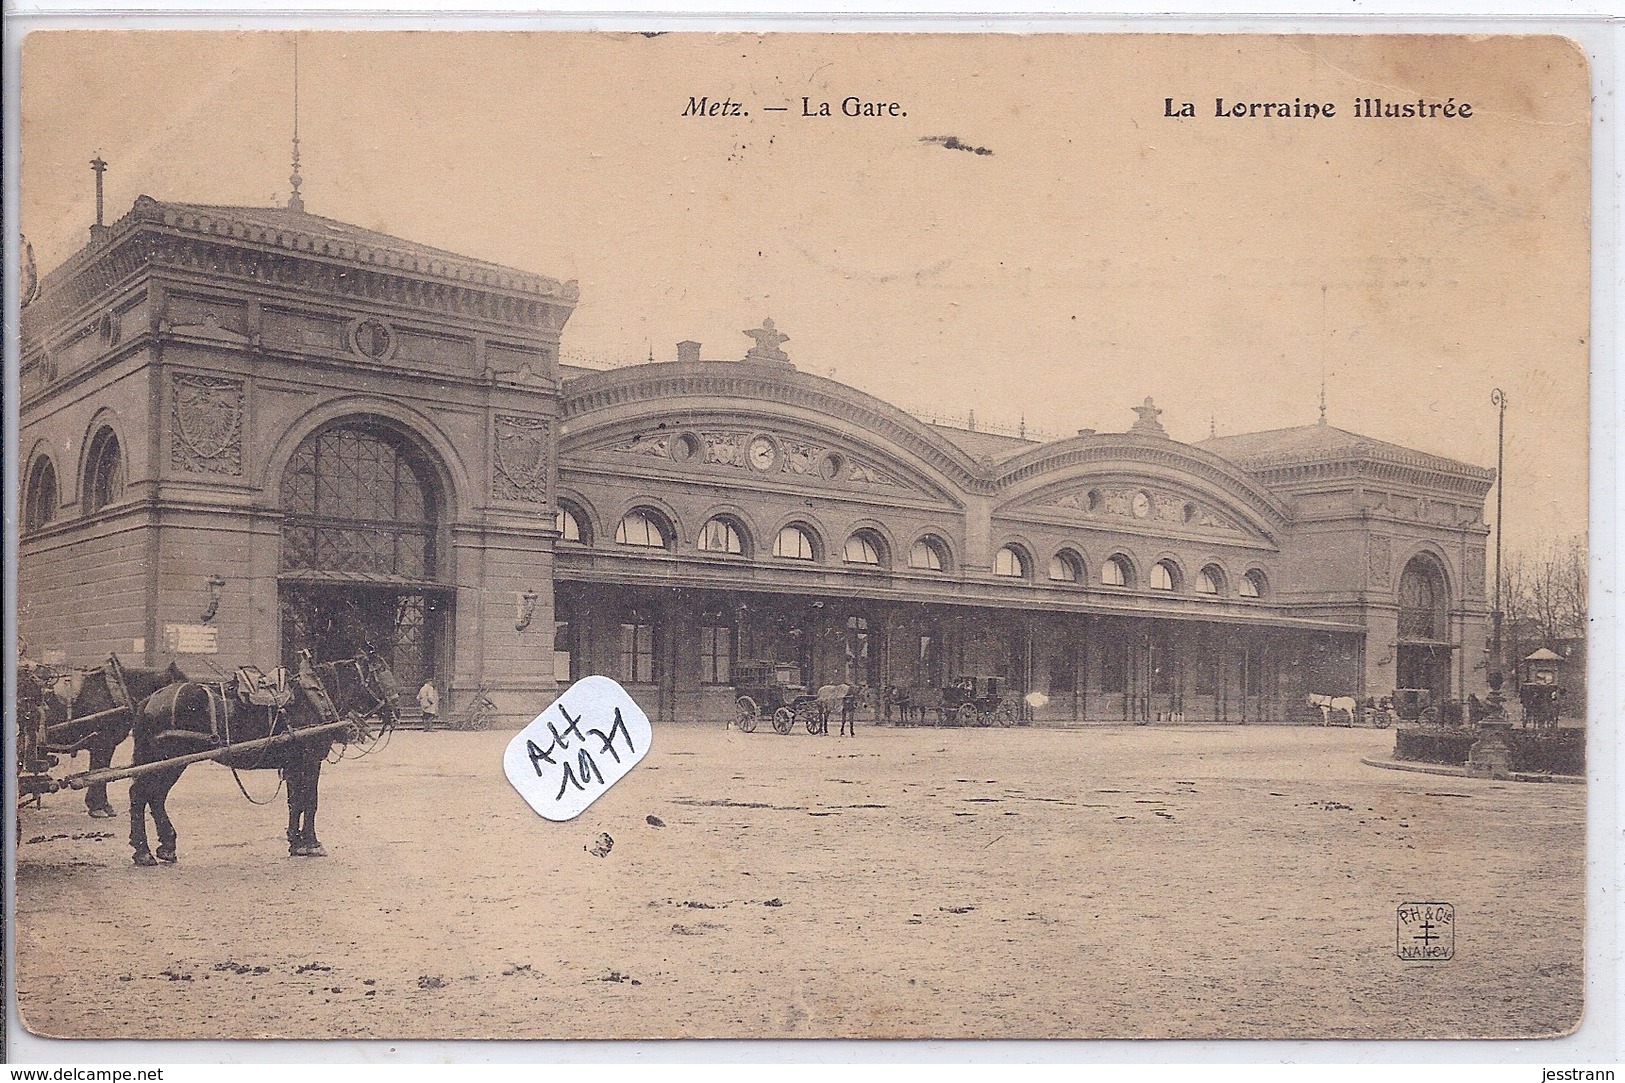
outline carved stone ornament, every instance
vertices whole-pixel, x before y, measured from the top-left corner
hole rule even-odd
[[[384,322],[375,318],[364,318],[352,323],[349,330],[349,338],[351,349],[358,354],[371,360],[386,360],[393,356],[398,340],[393,330]]]
[[[533,503],[547,503],[548,422],[542,419],[514,416],[497,416],[495,425],[493,494],[498,498]]]
[[[670,434],[662,433],[657,435],[640,434],[614,446],[611,450],[625,454],[647,455],[662,458],[669,457],[671,453]]]
[[[1390,584],[1392,563],[1391,542],[1387,536],[1372,534],[1368,540],[1368,572],[1372,586],[1386,587]]]
[[[1470,594],[1481,595],[1485,589],[1486,575],[1486,549],[1479,547],[1470,547],[1467,551],[1465,562],[1465,568],[1467,587]]]
[[[1070,491],[1045,502],[1041,507],[1098,517],[1120,517],[1144,520],[1150,519],[1176,527],[1207,534],[1243,535],[1245,531],[1227,518],[1206,505],[1174,492],[1140,486],[1127,487],[1109,487]]]
[[[242,471],[243,382],[239,380],[176,372],[173,379],[171,465],[187,472],[240,475]]]
[[[610,445],[606,450],[623,454],[642,455],[670,460],[680,465],[689,464],[746,469],[752,467],[751,450],[753,443],[775,446],[779,454],[758,462],[755,468],[834,484],[873,487],[907,487],[907,483],[882,468],[827,447],[769,433],[706,430],[698,432],[698,451],[692,457],[682,453],[684,434],[643,433]]]

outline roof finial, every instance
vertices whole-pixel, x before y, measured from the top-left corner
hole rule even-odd
[[[104,215],[104,194],[103,177],[108,164],[98,156],[88,163],[95,174],[96,202],[96,213],[95,222],[91,230],[92,238],[99,240],[105,232]]]
[[[295,36],[293,48],[294,70],[293,97],[292,171],[289,179],[292,187],[292,193],[288,202],[288,210],[304,213],[304,204],[299,190],[302,182],[300,170],[299,140],[299,81],[298,40]]]
[[[1318,424],[1323,426],[1327,424],[1326,378],[1323,371],[1321,382],[1319,402],[1319,417]]]
[[[1209,438],[1211,439],[1216,438],[1216,415],[1210,415],[1210,429]]]
[[[1020,439],[1026,439],[1027,431],[1024,412],[1023,412],[1020,417],[1018,432]]]
[[[1151,435],[1166,436],[1166,430],[1158,420],[1158,416],[1162,413],[1161,409],[1156,407],[1151,396],[1146,396],[1143,405],[1132,408],[1137,415],[1137,420],[1131,427],[1129,431],[1135,433],[1143,433]]]

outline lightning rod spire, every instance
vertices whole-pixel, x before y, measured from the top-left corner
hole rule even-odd
[[[293,56],[294,65],[293,96],[292,172],[289,179],[292,187],[292,193],[288,202],[288,210],[304,213],[304,205],[300,191],[302,180],[300,168],[299,140],[299,74],[298,41],[296,36],[294,41]]]

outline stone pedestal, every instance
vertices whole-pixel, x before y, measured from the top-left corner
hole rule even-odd
[[[1510,751],[1506,742],[1506,736],[1512,728],[1510,723],[1503,718],[1496,720],[1485,719],[1478,726],[1479,739],[1470,748],[1466,767],[1470,774],[1491,778],[1502,779],[1510,777]]]

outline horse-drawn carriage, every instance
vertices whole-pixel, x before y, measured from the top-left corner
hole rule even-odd
[[[249,666],[217,682],[193,681],[172,664],[163,670],[126,667],[113,655],[97,669],[76,671],[72,696],[60,697],[52,689],[64,675],[25,660],[19,667],[18,754],[19,795],[36,797],[65,787],[88,790],[86,806],[91,817],[115,816],[106,796],[107,783],[130,778],[131,844],[137,866],[176,861],[176,833],[163,804],[188,764],[212,759],[236,770],[277,769],[288,790],[290,855],[326,856],[313,831],[319,770],[334,743],[369,742],[389,732],[397,718],[399,698],[388,666],[369,649],[351,659],[317,663],[303,650],[296,673],[268,676]],[[92,769],[56,779],[48,773],[67,755],[89,750]],[[134,732],[135,762],[111,767],[112,751]],[[150,810],[160,836],[156,856],[148,849],[145,819]],[[366,722],[376,718],[383,727],[375,733]]]
[[[49,772],[59,764],[59,757],[50,751],[49,726],[52,716],[61,712],[52,710],[55,687],[64,675],[48,666],[25,662],[19,666],[16,705],[17,792],[20,799],[37,801],[42,795],[54,793],[60,788]]]
[[[1406,688],[1395,689],[1390,699],[1390,708],[1393,718],[1402,722],[1428,724],[1435,724],[1439,719],[1439,707],[1433,701],[1432,692],[1428,689]]]
[[[976,725],[986,727],[996,722],[1002,726],[1012,726],[1017,719],[1017,709],[1010,701],[1008,679],[997,677],[962,676],[944,686],[942,712],[944,719],[951,717],[957,725],[965,726]]]
[[[827,731],[827,715],[821,710],[817,695],[808,692],[799,667],[794,664],[761,661],[737,665],[734,671],[734,687],[736,694],[736,720],[740,730],[753,733],[762,717],[767,716],[777,734],[789,734],[798,721],[804,724],[808,733],[816,735]]]
[[[899,709],[902,723],[906,725],[915,717],[924,725],[929,717],[934,725],[989,726],[996,722],[1003,726],[1015,725],[1021,713],[1018,701],[1014,702],[1007,678],[962,676],[938,688],[913,688],[893,687],[887,691],[887,707]]]

